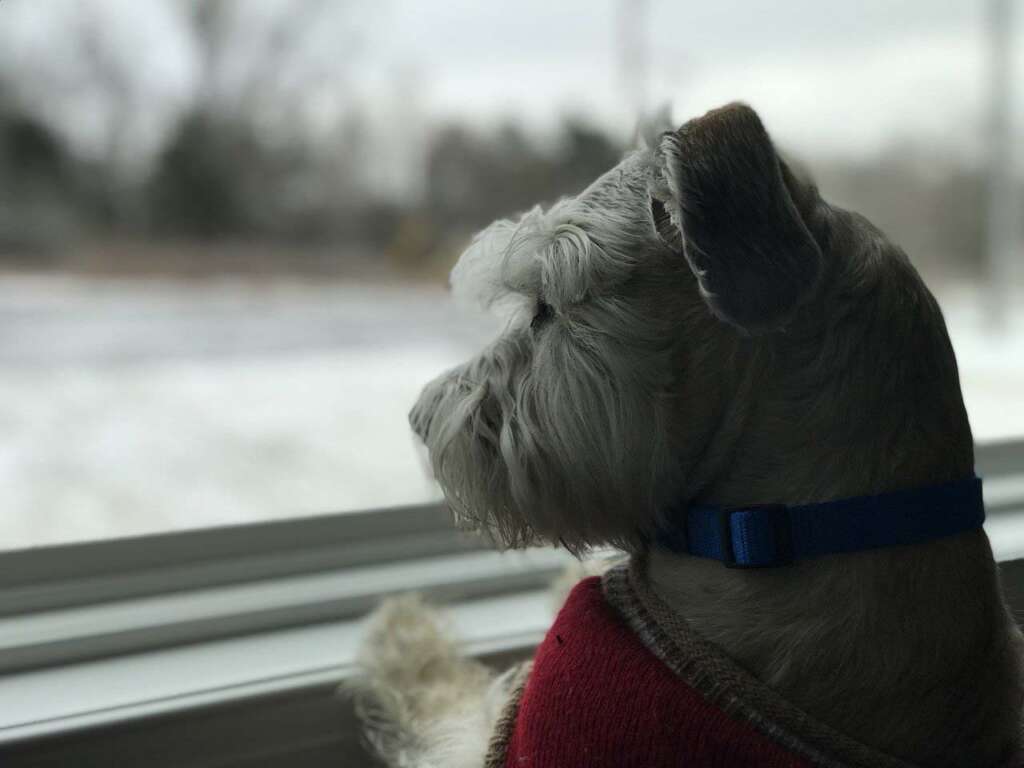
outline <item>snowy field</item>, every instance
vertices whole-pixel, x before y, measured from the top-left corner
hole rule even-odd
[[[0,469],[0,549],[314,513],[412,503],[438,497],[406,424],[406,413],[426,380],[462,360],[491,330],[455,311],[440,288],[299,283],[93,281],[51,277],[7,277],[0,279]],[[971,294],[963,292],[942,296],[960,361],[969,412],[979,441],[1024,434],[1024,310],[1014,317],[1011,332],[999,337],[988,333]]]

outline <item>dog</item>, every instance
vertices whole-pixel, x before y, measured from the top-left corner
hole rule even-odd
[[[861,216],[825,202],[812,182],[781,159],[756,112],[744,104],[730,104],[651,138],[577,195],[492,225],[475,238],[451,273],[454,293],[508,313],[506,330],[472,360],[429,383],[409,416],[456,520],[511,548],[548,543],[578,554],[607,545],[628,552],[628,562],[576,586],[533,662],[499,676],[458,655],[437,614],[416,601],[392,604],[375,618],[365,650],[361,700],[374,744],[395,766],[639,766],[670,765],[1005,766],[1022,764],[1023,640],[1004,603],[993,557],[979,518],[961,515],[960,507],[979,504],[971,432],[961,395],[957,367],[940,308],[902,250]],[[933,502],[967,523],[921,537],[850,547],[761,568],[730,568],[732,509],[778,508],[853,520],[843,503],[872,511],[884,535],[905,507],[934,529]],[[716,556],[699,556],[673,543],[673,531],[695,537],[692,514],[704,508],[727,511]]]

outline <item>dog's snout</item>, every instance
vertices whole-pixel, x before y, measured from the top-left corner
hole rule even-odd
[[[428,442],[431,429],[443,404],[450,392],[453,383],[457,378],[457,371],[453,370],[440,375],[425,386],[409,414],[409,423],[416,435],[424,442]]]
[[[436,399],[430,396],[431,383],[423,392],[409,413],[409,424],[416,435],[425,442],[429,433],[430,424],[434,409],[430,406],[432,401]],[[436,405],[436,401],[432,404]]]

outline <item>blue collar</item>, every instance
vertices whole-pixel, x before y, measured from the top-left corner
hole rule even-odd
[[[725,508],[698,505],[680,509],[670,509],[661,517],[655,535],[655,542],[671,551],[720,560],[728,567],[752,568],[787,565],[797,560],[825,555],[923,543],[980,528],[985,518],[981,480],[974,476],[957,481],[923,488],[795,506],[772,504]]]

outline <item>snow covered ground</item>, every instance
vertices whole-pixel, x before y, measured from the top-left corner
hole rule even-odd
[[[406,424],[406,413],[425,381],[463,358],[493,330],[458,312],[439,288],[350,284],[102,281],[52,277],[5,277],[0,280],[0,484],[0,549],[331,511],[360,509],[423,501],[437,496]],[[988,332],[971,293],[952,292],[943,301],[959,358],[968,407],[978,439],[988,440],[1024,434],[1024,308],[1016,312],[1011,332],[999,337]]]

